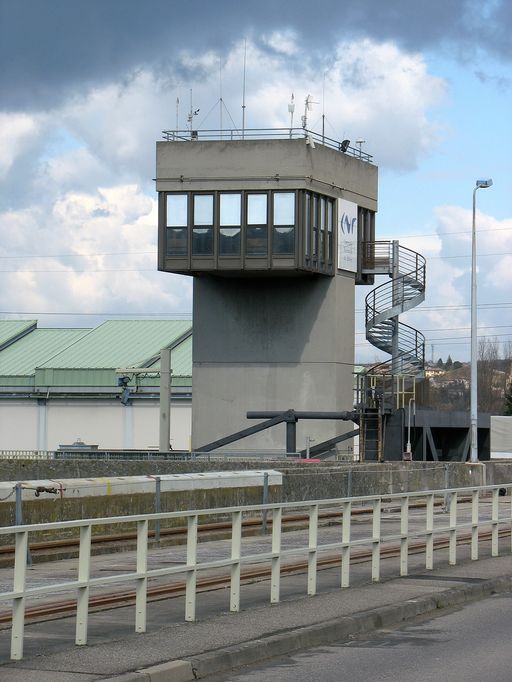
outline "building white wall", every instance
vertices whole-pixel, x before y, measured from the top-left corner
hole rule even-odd
[[[40,404],[35,400],[0,401],[0,450],[56,450],[60,444],[71,444],[79,438],[86,443],[98,445],[100,449],[144,449],[158,446],[159,406],[157,401],[137,402],[124,407],[119,401],[99,400],[51,400]],[[174,449],[189,449],[191,429],[191,402],[171,403],[171,444]]]
[[[39,407],[36,400],[27,401],[19,400],[2,400],[0,403],[0,449],[5,450],[31,450],[37,448],[38,434],[38,413]]]

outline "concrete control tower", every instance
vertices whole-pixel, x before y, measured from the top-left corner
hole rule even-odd
[[[192,449],[249,426],[247,411],[303,410],[308,411],[340,411],[353,409],[354,317],[355,285],[373,283],[373,275],[362,271],[366,244],[375,242],[378,172],[370,156],[350,147],[348,140],[340,143],[304,130],[214,131],[164,132],[165,141],[157,142],[157,189],[159,196],[159,229],[158,268],[163,271],[194,276]],[[297,447],[303,449],[306,435],[320,442],[352,429],[352,424],[338,421],[305,421],[298,424]],[[278,426],[242,440],[244,449],[283,449],[282,427]]]

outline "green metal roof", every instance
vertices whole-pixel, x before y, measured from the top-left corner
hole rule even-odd
[[[160,350],[170,345],[192,327],[191,320],[115,320],[106,322],[82,336],[55,355],[39,365],[36,371],[35,383],[37,387],[92,387],[117,388],[117,378],[116,369],[125,369],[151,366],[158,368]],[[172,351],[174,386],[190,386],[192,373],[191,342],[185,342]],[[130,385],[159,386],[159,376],[137,376],[130,381]]]
[[[110,369],[147,366],[147,362],[159,353],[161,349],[169,345],[192,326],[191,320],[113,320],[105,322],[77,340],[59,353],[40,365],[40,369]]]
[[[160,350],[169,346],[192,328],[191,320],[115,320],[105,322],[95,329],[38,329],[35,321],[0,321],[0,387],[34,387],[36,391],[57,387],[75,389],[101,387],[118,391],[116,370],[143,367],[151,367],[158,371],[160,366]],[[190,337],[173,350],[171,355],[173,386],[190,388],[192,372],[192,338]],[[129,385],[158,386],[160,381],[157,375],[134,375]],[[7,344],[2,348],[1,339]]]
[[[7,347],[0,351],[0,384],[9,385],[32,385],[36,367],[41,363],[47,360],[81,337],[88,333],[88,329],[35,329]]]
[[[28,333],[37,327],[37,320],[0,320],[0,350],[8,346],[22,336]]]

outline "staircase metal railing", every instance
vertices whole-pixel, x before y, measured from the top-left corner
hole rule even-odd
[[[373,455],[377,461],[382,460],[382,421],[379,415],[404,407],[415,393],[415,379],[423,371],[425,352],[425,338],[421,332],[406,324],[399,322],[399,316],[418,305],[425,299],[426,261],[421,254],[399,245],[397,241],[363,242],[362,247],[362,272],[372,274],[387,274],[391,279],[372,290],[365,298],[365,320],[366,338],[372,345],[391,355],[391,359],[377,364],[358,376],[357,389],[357,401],[361,410],[361,431],[364,451],[365,432],[374,421],[378,435],[371,447],[376,450]],[[368,435],[368,447],[373,439]]]
[[[425,343],[425,336],[416,329],[398,321],[398,316],[419,305],[425,299],[426,261],[422,255],[395,242],[365,242],[363,246],[363,272],[372,272],[376,274],[388,274],[391,279],[371,291],[365,299],[365,324],[367,340],[379,349],[391,354],[391,375],[404,374],[415,375],[422,371],[424,365]],[[367,373],[389,373],[389,361],[373,366]]]

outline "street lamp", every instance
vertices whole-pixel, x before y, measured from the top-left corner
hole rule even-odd
[[[471,369],[470,386],[471,404],[470,408],[471,416],[471,452],[470,461],[475,464],[478,460],[478,432],[477,428],[478,416],[477,373],[477,359],[478,355],[477,340],[477,293],[476,270],[476,229],[475,225],[476,203],[476,191],[481,188],[486,188],[491,187],[493,183],[492,179],[477,180],[473,193],[472,234],[472,259],[471,282]]]

